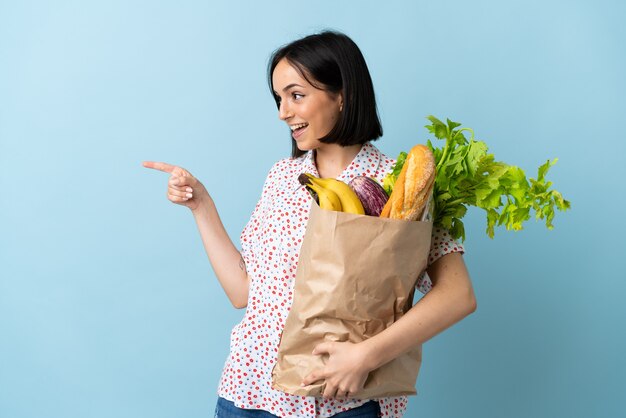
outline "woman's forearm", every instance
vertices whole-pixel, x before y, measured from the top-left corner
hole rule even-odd
[[[456,323],[476,310],[476,302],[470,280],[460,254],[449,254],[437,261],[428,274],[432,273],[433,286],[431,290],[403,316],[391,326],[379,334],[363,342],[368,352],[369,367],[373,370],[392,360],[416,346],[425,342]]]
[[[222,287],[235,308],[244,308],[247,304],[249,285],[249,281],[244,261],[239,251],[234,245],[227,233],[219,216],[215,204],[209,196],[199,204],[192,212],[202,239],[204,247],[212,267]]]

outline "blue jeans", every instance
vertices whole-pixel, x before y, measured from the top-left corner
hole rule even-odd
[[[215,418],[276,418],[276,416],[266,411],[255,409],[242,409],[235,406],[234,403],[218,396],[218,399],[215,411]],[[379,415],[379,406],[378,402],[372,400],[359,407],[334,415],[333,418],[377,418]]]

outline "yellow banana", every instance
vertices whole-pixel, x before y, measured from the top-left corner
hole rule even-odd
[[[338,197],[341,203],[342,210],[347,213],[360,214],[365,214],[363,206],[357,194],[351,189],[349,185],[339,180],[332,178],[319,178],[307,173],[307,175],[312,183],[319,186],[320,188],[334,192]]]
[[[342,211],[342,207],[340,199],[335,192],[329,189],[324,188],[314,183],[307,184],[307,186],[316,192],[318,196],[320,208],[333,211]]]

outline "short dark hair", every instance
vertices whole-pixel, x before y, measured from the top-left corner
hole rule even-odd
[[[335,126],[325,137],[318,139],[324,143],[334,143],[344,146],[360,144],[382,137],[382,127],[378,116],[373,85],[365,60],[358,46],[346,35],[336,31],[326,30],[317,34],[310,35],[287,44],[274,51],[268,63],[268,84],[279,109],[280,105],[279,97],[274,93],[272,78],[273,72],[279,61],[284,58],[314,87],[334,93],[342,92],[344,100],[343,109]],[[292,137],[292,159],[305,154],[299,149]]]

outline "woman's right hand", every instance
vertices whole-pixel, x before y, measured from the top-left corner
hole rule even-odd
[[[168,182],[167,197],[171,202],[187,207],[193,211],[197,209],[203,202],[211,198],[206,189],[201,182],[191,175],[188,171],[181,167],[172,165],[162,162],[145,161],[141,164],[145,167],[158,170],[171,174]]]

